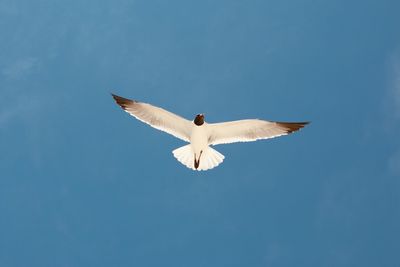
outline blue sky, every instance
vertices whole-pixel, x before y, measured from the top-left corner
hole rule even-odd
[[[130,0],[100,1],[0,0],[0,94],[0,266],[399,266],[400,214],[400,30],[400,2],[387,0],[379,1],[236,1]],[[111,99],[110,92],[158,105],[188,118],[204,111],[209,122],[251,118],[285,121],[312,121],[311,125],[296,134],[266,141],[216,146],[217,150],[226,156],[224,163],[209,172],[192,172],[173,158],[171,151],[183,145],[181,141],[144,125],[120,110]]]

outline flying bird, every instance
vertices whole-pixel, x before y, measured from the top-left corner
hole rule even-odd
[[[247,142],[276,137],[289,134],[302,128],[310,122],[277,122],[255,119],[250,119],[216,123],[206,123],[204,114],[197,114],[192,122],[166,110],[149,104],[125,98],[112,94],[113,98],[120,107],[134,117],[143,122],[159,130],[163,131],[189,143],[189,144],[176,149],[172,151],[175,158],[184,165],[193,170],[208,170],[217,166],[222,163],[225,157],[210,146],[239,142]]]

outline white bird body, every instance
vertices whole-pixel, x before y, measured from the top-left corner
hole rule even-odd
[[[201,151],[205,150],[208,146],[208,133],[207,124],[205,123],[202,125],[198,126],[194,124],[193,124],[190,136],[190,143],[192,147],[193,151],[196,156],[197,160],[199,156],[200,155]]]
[[[219,165],[224,160],[224,156],[210,146],[237,142],[244,142],[255,141],[261,139],[266,139],[288,134],[298,130],[308,124],[308,122],[276,122],[254,119],[209,124],[205,122],[203,114],[198,114],[192,122],[161,108],[153,106],[149,104],[112,95],[116,102],[127,112],[141,121],[157,129],[168,133],[186,142],[189,142],[189,144],[174,150],[173,153],[176,159],[189,168],[196,170],[206,170],[211,169]]]

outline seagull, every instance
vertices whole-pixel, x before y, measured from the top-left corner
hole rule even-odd
[[[279,122],[256,119],[248,119],[217,123],[206,123],[204,114],[197,114],[192,122],[184,118],[159,107],[149,104],[125,98],[112,94],[113,98],[120,107],[135,118],[157,129],[165,132],[190,144],[188,144],[172,151],[175,158],[184,165],[192,170],[203,171],[211,169],[222,163],[225,157],[210,146],[239,142],[247,142],[272,138],[289,134],[299,130],[310,122]]]

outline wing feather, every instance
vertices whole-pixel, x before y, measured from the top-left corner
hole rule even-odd
[[[119,106],[131,115],[143,122],[159,130],[163,131],[172,135],[184,141],[189,142],[190,135],[190,131],[192,124],[190,121],[168,111],[158,107],[148,104],[125,98],[112,94],[113,98]]]
[[[254,119],[250,119],[248,120],[242,120],[227,122],[209,124],[210,133],[209,140],[209,144],[212,145],[224,144],[238,142],[246,142],[255,141],[261,139],[267,139],[289,134],[302,128],[310,122],[276,122]]]

